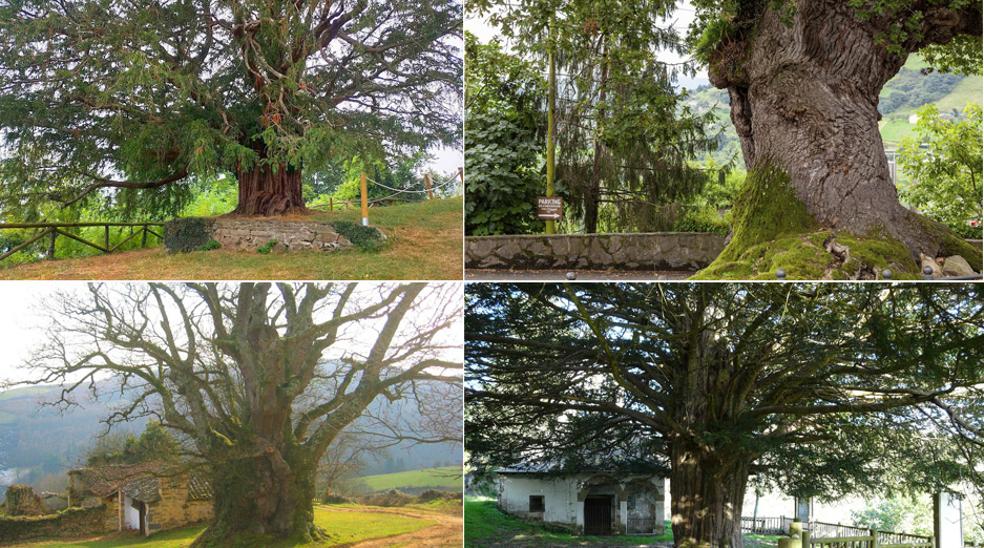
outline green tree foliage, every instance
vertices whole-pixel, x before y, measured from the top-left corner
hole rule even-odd
[[[546,119],[544,111],[545,81],[536,65],[504,52],[497,41],[483,46],[469,33],[466,37],[466,57],[469,69],[466,74],[466,145],[465,154],[467,199],[465,204],[466,218],[466,233],[474,235],[505,234],[519,234],[543,231],[543,223],[535,217],[535,199],[543,193],[543,139],[546,129]]]
[[[930,104],[919,109],[916,129],[919,139],[905,139],[899,149],[898,164],[912,181],[902,189],[902,197],[906,202],[965,237],[981,238],[982,186],[982,110],[979,104],[968,104],[960,118],[940,113],[935,105]]]
[[[557,184],[568,199],[573,227],[595,233],[600,227],[605,230],[652,230],[660,220],[662,206],[698,192],[707,178],[688,161],[714,144],[705,134],[705,126],[710,116],[697,116],[683,102],[683,96],[672,88],[679,74],[693,74],[693,63],[669,65],[658,60],[660,50],[685,53],[681,38],[662,20],[675,3],[664,1],[642,3],[590,0],[541,0],[516,4],[485,0],[468,4],[500,29],[524,59],[542,64],[550,47],[557,52],[558,81],[557,108]]]
[[[675,542],[741,543],[740,529],[733,518],[740,515],[748,476],[792,495],[832,499],[859,492],[923,493],[960,482],[984,488],[980,447],[984,440],[984,292],[973,284],[946,286],[655,284],[487,284],[469,286],[466,298],[466,441],[472,466],[481,470],[528,460],[557,462],[574,469],[602,462],[669,471]]]
[[[167,3],[104,1],[11,0],[0,5],[0,128],[5,144],[0,167],[3,209],[25,211],[44,203],[73,204],[81,200],[108,201],[133,215],[175,213],[189,200],[192,185],[209,182],[218,173],[322,171],[331,169],[335,158],[360,155],[381,157],[421,150],[434,143],[457,144],[460,138],[460,50],[461,4],[455,1],[379,0],[348,2],[239,0],[219,3],[185,0]]]
[[[181,448],[177,440],[160,422],[153,421],[148,423],[144,431],[138,436],[131,434],[109,434],[98,438],[95,444],[87,453],[85,457],[87,465],[121,464],[131,464],[152,461],[172,461],[180,456]]]
[[[934,533],[932,522],[933,510],[927,495],[921,498],[896,496],[881,500],[859,511],[852,511],[852,519],[855,526],[882,531],[891,531],[930,535]]]

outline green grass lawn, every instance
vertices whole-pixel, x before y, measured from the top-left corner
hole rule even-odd
[[[350,507],[354,510],[364,508],[368,511],[350,511],[320,505],[315,507],[315,522],[331,534],[331,539],[326,542],[306,544],[291,544],[280,542],[258,541],[247,546],[278,548],[306,546],[313,547],[327,547],[344,545],[359,541],[393,536],[413,532],[431,526],[433,522],[390,513],[381,513],[369,511],[367,507]],[[81,541],[54,541],[17,545],[21,547],[34,546],[76,548],[109,548],[123,546],[138,546],[142,548],[177,548],[189,546],[205,527],[198,526],[163,532],[144,539],[131,535],[111,535],[97,539]]]
[[[441,467],[407,471],[395,473],[367,476],[360,478],[374,491],[384,491],[392,489],[409,488],[430,488],[450,490],[460,490],[462,485],[462,471],[460,467],[454,466],[450,467]]]
[[[36,262],[0,268],[0,278],[13,279],[324,279],[355,280],[462,279],[462,198],[455,197],[369,209],[370,224],[380,228],[389,238],[383,249],[373,252],[351,249],[331,253],[313,252],[277,252],[266,254],[251,251],[213,250],[168,255],[161,247],[114,254]],[[327,221],[345,220],[358,222],[361,214],[356,208],[331,212],[314,211],[309,218]]]
[[[465,501],[465,546],[508,545],[520,546],[553,545],[585,545],[627,546],[651,544],[661,542],[673,542],[672,533],[669,529],[669,522],[666,522],[666,530],[662,535],[648,536],[634,535],[597,537],[591,536],[577,536],[565,533],[549,531],[543,527],[505,514],[496,508],[495,501],[468,497]]]

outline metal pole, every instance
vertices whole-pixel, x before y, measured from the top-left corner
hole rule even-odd
[[[555,156],[555,137],[554,132],[556,92],[556,66],[554,36],[554,19],[552,16],[549,23],[548,62],[548,91],[547,134],[546,196],[551,198],[554,194]],[[545,234],[555,234],[555,222],[551,220],[545,220]]]

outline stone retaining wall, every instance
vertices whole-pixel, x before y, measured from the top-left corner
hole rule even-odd
[[[110,520],[115,523],[115,516],[109,515],[109,509],[105,506],[98,506],[93,508],[69,508],[55,514],[36,516],[0,516],[0,544],[7,544],[15,542],[46,538],[75,538],[98,534],[107,533],[106,523]]]
[[[224,217],[214,219],[194,218],[176,219],[165,224],[165,235],[164,242],[168,251],[177,252],[200,250],[213,240],[218,242],[222,248],[255,251],[273,241],[277,242],[272,249],[281,250],[307,250],[330,251],[350,247],[351,242],[336,231],[332,224],[314,221]]]
[[[466,267],[477,269],[550,269],[697,270],[710,264],[724,248],[725,236],[711,233],[642,233],[636,234],[554,235],[515,235],[466,238]]]

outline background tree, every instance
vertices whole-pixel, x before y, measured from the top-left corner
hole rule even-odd
[[[928,491],[962,481],[984,487],[977,469],[984,440],[984,308],[980,286],[764,285],[682,284],[501,285],[470,286],[466,299],[466,444],[476,468],[510,465],[526,460],[552,460],[571,468],[598,461],[669,472],[675,543],[742,546],[739,517],[750,474],[760,484],[778,486],[791,495],[836,498],[860,488]]]
[[[600,218],[606,230],[650,230],[657,224],[660,205],[698,193],[706,177],[689,163],[697,154],[713,146],[703,130],[708,117],[693,114],[682,102],[683,95],[672,88],[680,73],[693,73],[694,63],[668,64],[658,61],[659,50],[683,51],[683,41],[663,18],[674,2],[650,2],[642,3],[590,0],[540,0],[517,3],[482,0],[469,3],[469,8],[487,15],[524,59],[542,65],[549,47],[555,48],[558,74],[557,121],[557,187],[567,196],[575,226],[589,233],[597,232]],[[478,147],[486,142],[485,135],[469,137]],[[482,216],[482,209],[465,214]],[[599,216],[605,204],[610,206]]]
[[[85,456],[86,465],[93,466],[109,464],[131,464],[152,461],[172,462],[179,458],[182,452],[181,445],[175,437],[157,421],[150,421],[147,425],[145,430],[139,436],[109,432],[99,438]]]
[[[781,237],[825,230],[870,238],[892,244],[875,250],[851,241],[852,252],[870,263],[889,262],[897,272],[901,269],[914,273],[915,261],[904,261],[906,249],[910,258],[960,254],[980,271],[981,250],[965,244],[949,230],[908,211],[900,203],[890,176],[879,129],[878,96],[885,83],[899,72],[911,53],[922,52],[927,60],[945,70],[981,74],[982,5],[963,1],[891,0],[887,1],[789,0],[767,1],[693,0],[697,13],[689,39],[696,57],[707,64],[712,85],[728,90],[732,119],[740,139],[745,162],[750,171],[732,239],[712,275],[743,274],[726,263],[749,262],[763,250],[754,246],[776,239],[775,250],[804,245],[803,239]],[[814,278],[824,271],[820,262],[804,274]],[[813,245],[817,253],[831,259],[821,246]]]
[[[953,231],[967,238],[980,238],[982,214],[981,201],[984,191],[982,184],[982,150],[981,105],[969,104],[964,110],[962,120],[942,115],[934,104],[919,108],[916,129],[918,139],[905,139],[899,150],[898,164],[913,181],[901,191],[904,200],[930,217],[944,223]]]
[[[196,542],[229,546],[243,533],[307,539],[323,535],[313,524],[316,467],[332,442],[376,400],[421,402],[433,393],[437,397],[447,392],[426,390],[429,385],[459,385],[461,364],[455,362],[461,294],[454,284],[243,284],[236,286],[209,284],[146,284],[119,286],[91,285],[85,294],[67,293],[51,305],[52,323],[48,339],[31,363],[38,369],[34,384],[63,384],[61,404],[70,405],[73,391],[83,388],[95,390],[97,380],[114,379],[118,389],[134,393],[128,405],[108,418],[110,424],[150,415],[189,440],[192,453],[209,470],[214,496],[214,521]],[[449,422],[460,422],[460,395],[454,413],[443,417]]]
[[[302,172],[318,170],[333,159],[360,154],[369,157],[419,150],[436,143],[458,144],[460,129],[459,101],[462,66],[455,38],[460,37],[461,5],[453,0],[430,2],[399,0],[267,2],[245,0],[217,3],[183,0],[165,4],[89,1],[66,3],[50,0],[17,0],[0,4],[0,122],[6,143],[0,170],[5,208],[21,208],[25,202],[50,200],[71,205],[101,189],[138,190],[148,208],[188,192],[188,184],[226,171],[234,174],[239,183],[237,214],[280,214],[303,210]],[[121,190],[120,200],[131,199]]]
[[[543,108],[546,91],[545,82],[537,65],[504,52],[497,40],[483,46],[473,35],[466,34],[466,57],[469,68],[466,74],[465,102],[466,110],[465,128],[466,132],[465,161],[467,196],[465,206],[467,234],[475,235],[535,233],[543,231],[543,222],[535,218],[535,199],[542,194],[544,164],[542,146],[546,131],[546,117]]]

